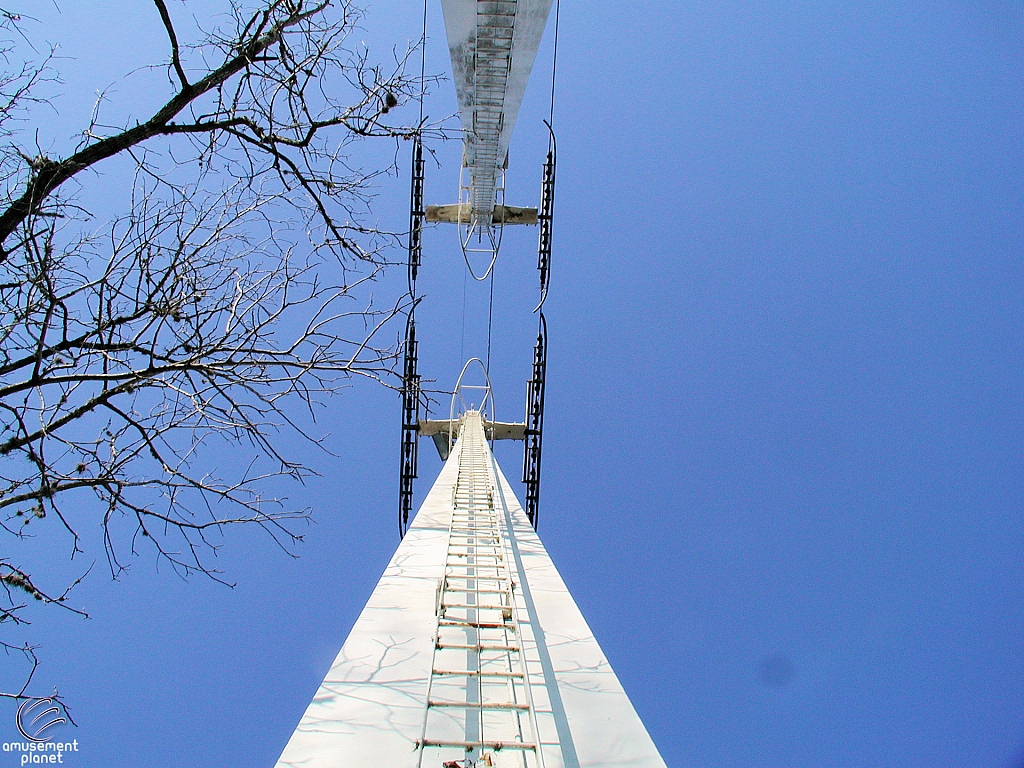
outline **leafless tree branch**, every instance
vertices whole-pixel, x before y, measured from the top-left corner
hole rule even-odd
[[[171,51],[165,65],[170,93],[151,114],[123,125],[104,125],[102,95],[78,145],[65,156],[49,157],[28,139],[35,108],[51,106],[37,89],[58,78],[52,53],[35,64],[16,55],[24,39],[20,18],[0,9],[0,177],[6,196],[0,204],[0,533],[16,546],[31,547],[36,532],[52,525],[66,537],[72,558],[87,549],[81,508],[94,509],[108,568],[115,577],[144,549],[182,574],[225,579],[211,564],[227,527],[243,523],[258,526],[289,553],[308,510],[292,509],[266,489],[274,478],[305,479],[313,470],[285,456],[278,436],[289,431],[319,444],[309,427],[325,399],[358,377],[388,383],[397,350],[384,336],[388,320],[405,309],[401,300],[375,305],[367,291],[388,264],[386,253],[399,235],[360,223],[371,203],[375,181],[394,167],[363,169],[351,159],[358,141],[381,137],[399,141],[427,127],[390,122],[421,85],[404,71],[409,51],[386,68],[371,65],[366,50],[347,46],[360,14],[347,0],[225,0],[225,20],[207,30],[177,26],[166,0],[153,0]],[[17,627],[34,605],[53,605],[84,615],[66,601],[81,575],[57,590],[44,589],[53,574],[17,566],[13,555],[0,556],[0,624]],[[120,156],[135,166],[123,204],[106,217],[110,201],[97,195],[97,170]],[[39,665],[33,646],[0,642],[6,652],[23,656],[30,668],[24,688],[1,696],[24,697]]]

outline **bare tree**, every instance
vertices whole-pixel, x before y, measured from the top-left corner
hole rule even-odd
[[[99,106],[71,152],[54,158],[29,143],[39,107],[48,106],[39,88],[59,78],[53,53],[36,64],[21,58],[25,19],[1,10],[0,177],[5,196],[0,208],[0,534],[23,547],[44,524],[62,529],[72,554],[82,551],[81,506],[89,497],[111,572],[120,573],[132,555],[147,547],[181,574],[201,573],[222,578],[208,562],[223,526],[244,522],[262,527],[284,548],[300,538],[293,525],[306,515],[264,495],[268,477],[304,478],[309,470],[285,457],[275,445],[282,430],[295,430],[313,440],[306,427],[316,405],[355,375],[386,379],[395,350],[378,339],[383,324],[401,309],[400,302],[379,308],[370,303],[367,287],[387,264],[388,233],[360,224],[374,178],[390,169],[360,170],[352,159],[353,143],[369,137],[405,138],[422,126],[401,127],[386,121],[422,84],[404,73],[405,53],[386,69],[370,65],[365,52],[345,44],[360,15],[346,0],[226,0],[222,16],[181,28],[164,0],[153,0],[153,10],[166,30],[167,48],[160,56],[168,78],[167,98],[152,114],[121,125],[104,125]],[[66,607],[74,578],[47,588],[50,574],[0,554],[0,624],[18,625],[33,601]],[[93,199],[97,169],[117,158],[131,160],[124,203],[112,216],[101,215],[109,203]],[[208,471],[212,445],[244,446],[253,460]],[[35,671],[36,658],[30,645],[2,644],[26,655]]]

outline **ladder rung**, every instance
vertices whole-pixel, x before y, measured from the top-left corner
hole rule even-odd
[[[451,524],[453,531],[467,530],[472,531],[489,528],[496,529],[498,525],[499,521],[496,515],[489,515],[485,517],[481,515],[474,518],[468,516],[462,519],[453,520]]]
[[[511,611],[511,606],[505,605],[483,605],[475,604],[453,603],[442,603],[441,608],[448,608],[474,609],[483,610],[496,610]]]
[[[478,561],[485,561],[490,564],[504,561],[503,552],[504,551],[497,547],[495,552],[446,552],[448,561],[456,562],[460,564],[473,564],[464,562],[468,559],[475,559]]]
[[[481,644],[472,645],[468,644],[446,643],[436,643],[436,648],[440,650],[473,650],[479,652],[492,651],[515,652],[519,652],[519,646],[503,645],[497,644],[493,645]]]
[[[505,569],[504,561],[472,562],[464,562],[465,557],[461,559],[449,560],[446,565],[453,568],[469,568],[492,569],[497,569],[501,570]]]
[[[519,742],[481,741],[465,741],[443,740],[423,739],[419,746],[426,747],[446,747],[461,748],[467,750],[480,748],[481,749],[492,749],[499,752],[503,749],[516,749],[536,751],[536,744]]]
[[[499,531],[497,525],[476,526],[463,528],[453,526],[449,533],[455,536],[469,538],[484,536],[495,538],[499,538]]]
[[[440,618],[439,625],[444,626],[454,626],[471,627],[481,629],[500,629],[514,631],[514,625],[505,623],[487,622],[474,622],[466,620],[458,620],[454,619]]]
[[[512,672],[503,672],[475,671],[467,670],[463,671],[449,670],[432,670],[432,674],[442,676],[477,677],[519,678],[523,677],[522,673]]]
[[[503,561],[494,563],[478,563],[450,562],[446,563],[447,568],[460,569],[471,569],[493,571],[504,573],[508,571],[506,565]],[[466,574],[462,575],[456,574],[447,574],[460,578],[474,578],[474,574]],[[506,578],[499,573],[494,576],[481,576],[480,578],[498,579]]]
[[[510,711],[521,710],[528,710],[530,705],[510,702],[504,703],[462,702],[452,702],[434,701],[432,700],[427,702],[428,707],[447,708],[474,709],[497,710],[506,710]]]
[[[448,552],[448,556],[461,557],[484,557],[502,559],[503,557],[504,548],[496,545],[486,545],[490,551],[486,552]],[[463,544],[459,545],[452,545],[460,548],[473,547],[478,546],[470,544]]]
[[[469,528],[451,528],[450,535],[454,537],[465,538],[492,538],[496,539],[500,538],[500,530],[497,525],[480,526]]]
[[[492,576],[478,576],[471,574],[463,574],[447,573],[443,591],[461,593],[479,593],[483,595],[489,595],[500,594],[507,595],[510,591],[508,584],[510,580],[508,576],[503,574]],[[473,585],[468,583],[472,581],[491,582],[483,585]],[[456,568],[464,566],[453,564],[448,567]],[[473,568],[471,564],[465,567]],[[461,585],[457,582],[467,582]],[[493,566],[479,566],[490,568]]]

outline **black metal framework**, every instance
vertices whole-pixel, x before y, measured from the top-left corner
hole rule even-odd
[[[540,312],[537,342],[534,349],[533,374],[527,385],[527,406],[524,453],[523,481],[526,487],[526,514],[536,530],[538,520],[541,471],[541,458],[545,389],[547,342],[547,329],[543,312]]]
[[[556,138],[550,122],[545,121],[549,134],[548,151],[543,168],[540,205],[538,213],[539,234],[538,245],[538,269],[540,276],[540,300],[534,311],[540,311],[537,341],[534,350],[533,374],[527,385],[527,406],[524,447],[523,481],[526,488],[526,513],[533,527],[538,528],[542,441],[547,351],[547,331],[546,322],[542,309],[548,295],[552,250],[552,237],[557,155]]]
[[[402,428],[400,473],[399,528],[400,536],[404,537],[413,507],[413,488],[418,469],[418,446],[420,391],[420,377],[417,372],[418,362],[418,353],[415,329],[416,279],[422,256],[422,234],[425,212],[423,201],[424,185],[424,162],[421,136],[417,133],[413,138],[411,173],[410,224],[408,247],[408,285],[410,298],[412,302],[408,315],[405,339],[402,381]]]
[[[421,136],[417,133],[413,139],[411,174],[410,219],[408,249],[408,270],[409,292],[415,300],[415,284],[422,256],[422,233],[425,215],[424,202],[424,174],[425,166]]]
[[[547,297],[551,263],[552,243],[552,231],[557,154],[555,136],[551,126],[546,123],[549,130],[549,147],[543,168],[540,205],[538,213],[539,236],[538,245],[538,270],[540,274],[540,301],[535,310],[538,311],[543,305]]]
[[[403,538],[408,526],[409,516],[413,506],[413,490],[414,480],[417,476],[420,387],[420,377],[417,372],[418,353],[415,332],[414,310],[410,310],[407,324],[404,357],[402,393],[402,423],[399,528],[400,534]]]

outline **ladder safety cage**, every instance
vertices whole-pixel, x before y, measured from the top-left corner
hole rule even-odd
[[[474,357],[466,362],[456,382],[452,395],[449,418],[449,424],[454,424],[457,414],[469,410],[475,410],[481,414],[481,418],[488,422],[487,413],[490,412],[490,422],[495,420],[495,406],[492,388],[487,368],[483,361]],[[476,363],[483,375],[485,383],[480,385],[463,384],[463,380],[473,363]],[[478,403],[474,402],[467,404],[463,393],[464,389],[484,392]],[[456,436],[453,429],[449,434],[449,451],[454,447]]]

